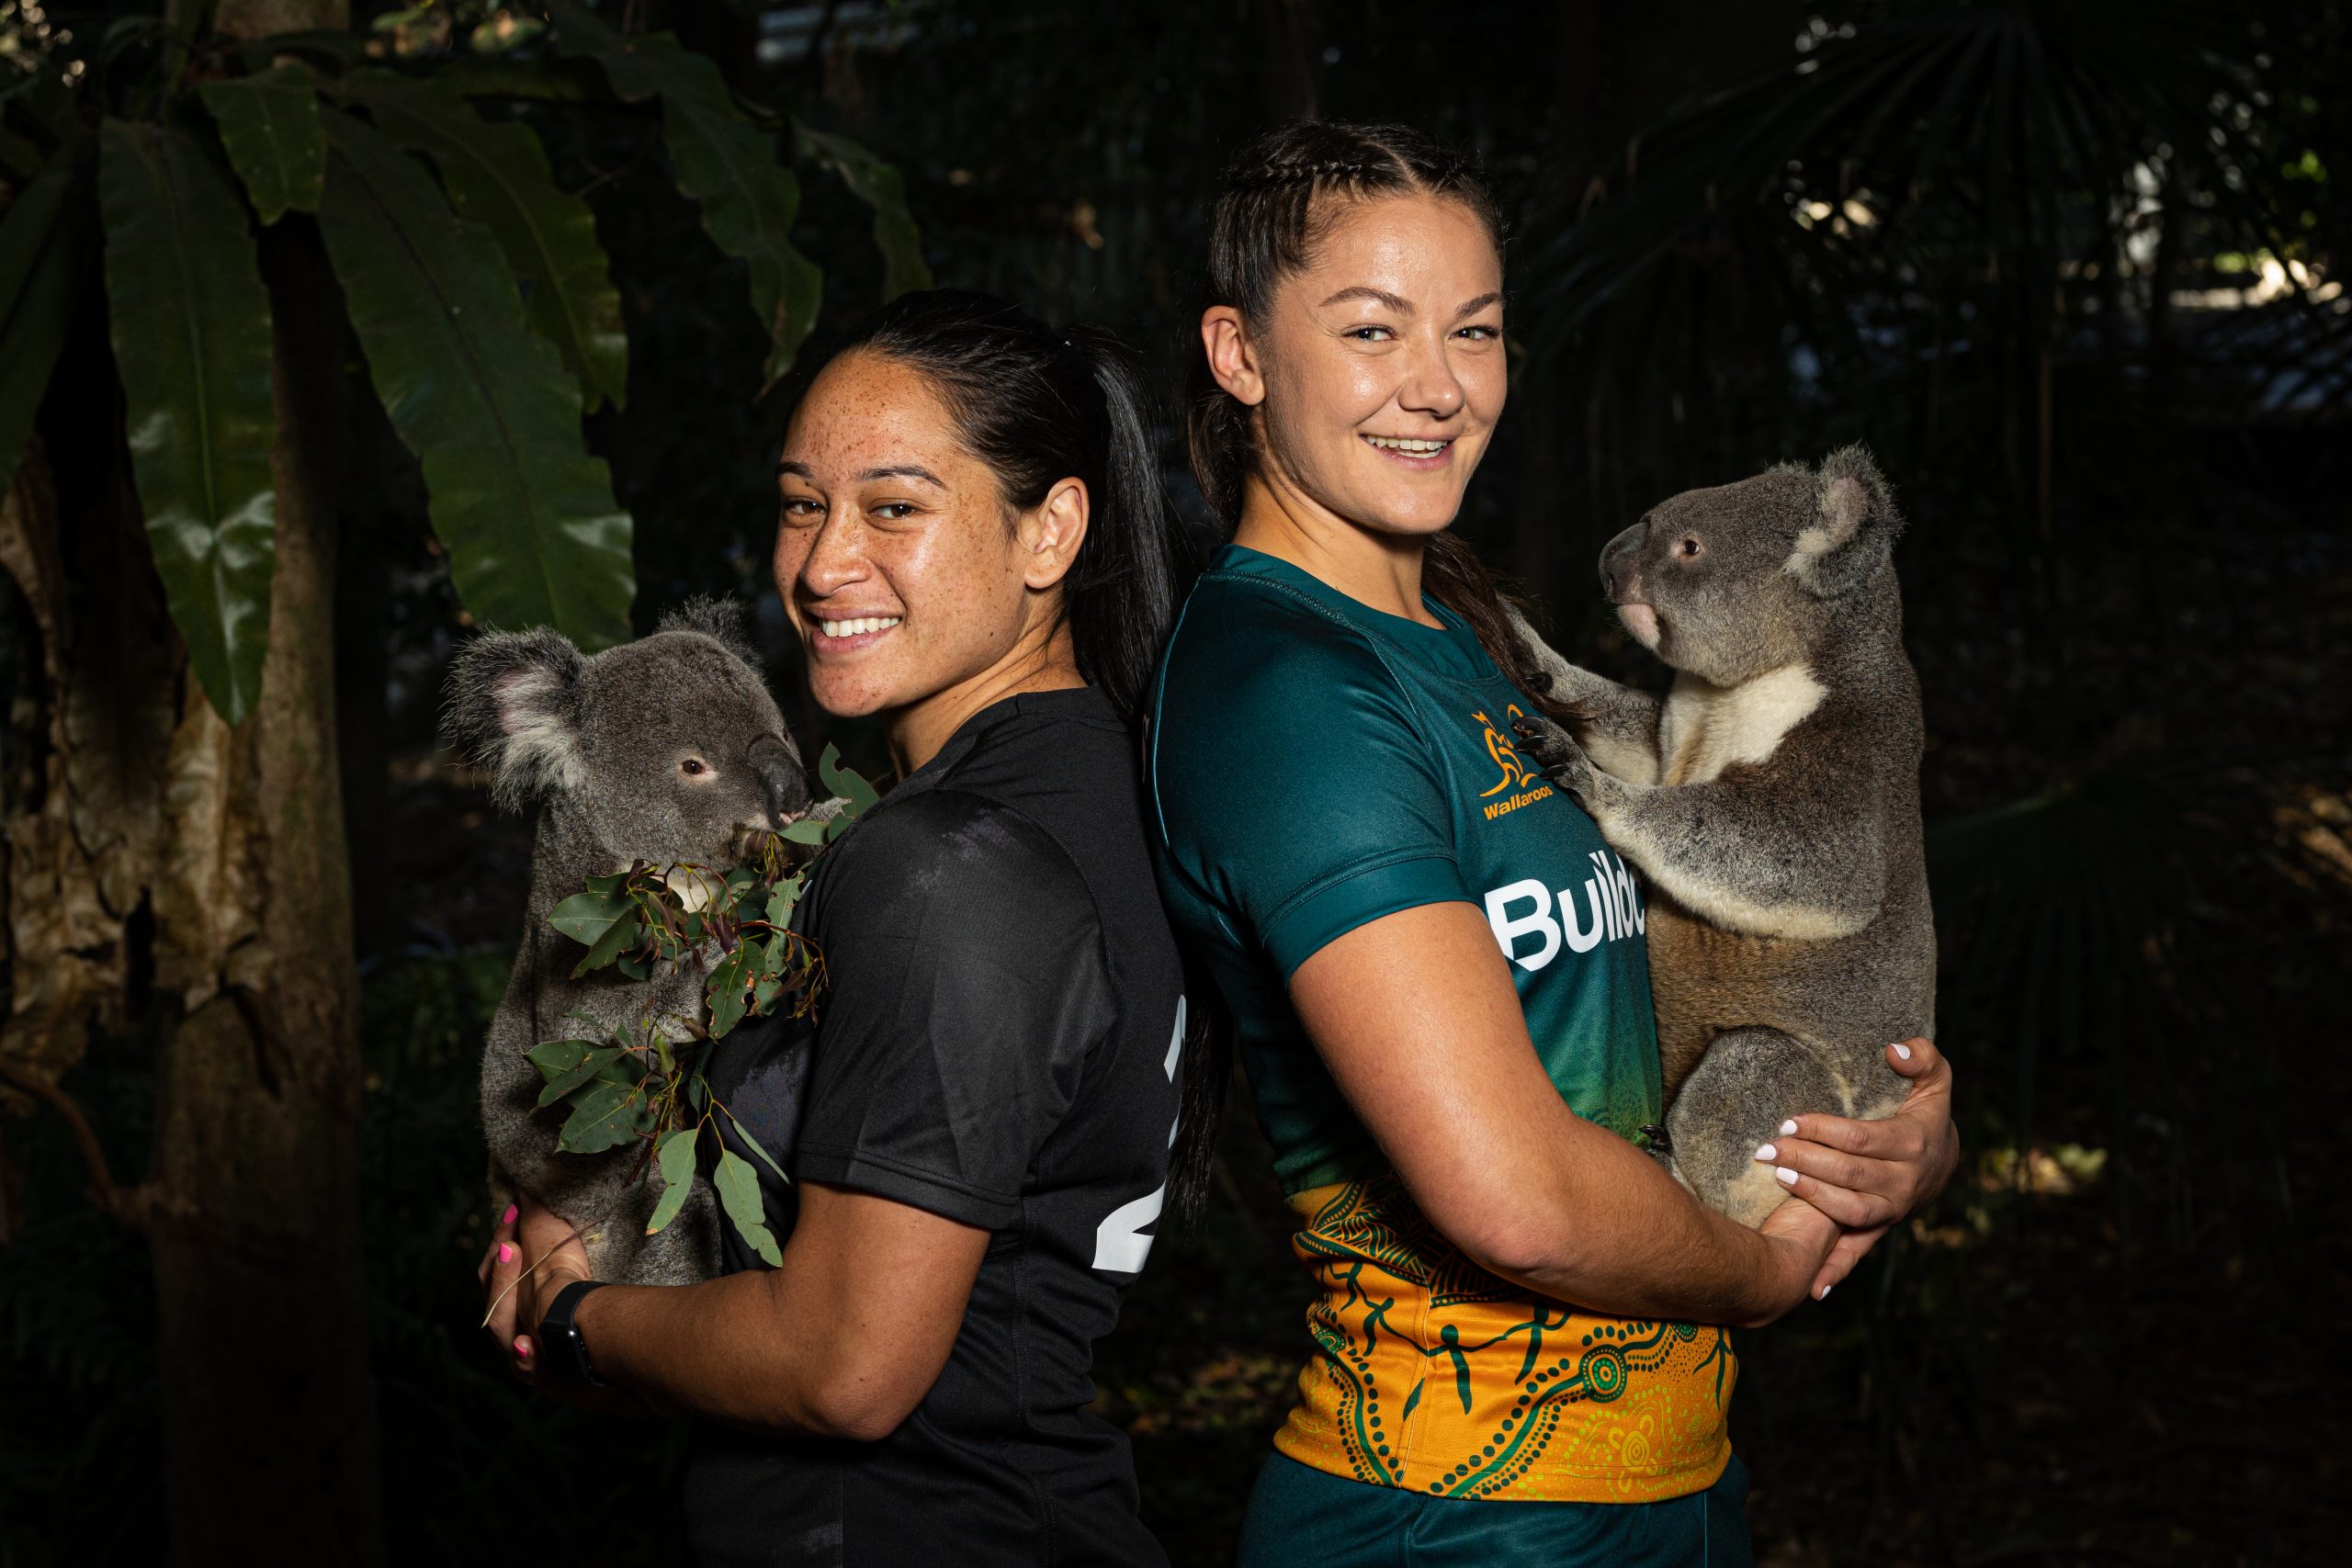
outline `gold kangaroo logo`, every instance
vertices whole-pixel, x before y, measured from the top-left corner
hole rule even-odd
[[[1489,757],[1499,768],[1502,775],[1498,784],[1482,793],[1480,799],[1508,790],[1525,788],[1536,779],[1536,772],[1520,756],[1507,732],[1498,729],[1484,712],[1474,712],[1473,716],[1484,728],[1484,741]],[[1523,716],[1521,708],[1514,703],[1507,708],[1507,723]]]

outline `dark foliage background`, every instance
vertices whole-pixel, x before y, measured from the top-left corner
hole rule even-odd
[[[902,169],[934,275],[1125,333],[1176,382],[1214,172],[1259,127],[1294,113],[1407,120],[1482,151],[1512,213],[1513,406],[1461,526],[1541,599],[1563,644],[1601,668],[1655,681],[1599,611],[1589,568],[1600,543],[1663,495],[1860,438],[1875,447],[1913,519],[1900,558],[1931,730],[1925,779],[1946,964],[1941,1042],[1958,1064],[1970,1160],[1962,1179],[1831,1302],[1747,1339],[1735,1430],[1754,1476],[1758,1551],[1767,1562],[2319,1562],[2349,1529],[2342,1373],[2327,1326],[2352,1260],[2325,1179],[2351,1129],[2338,1003],[2352,931],[2352,463],[2347,457],[2351,12],[2335,3],[2043,0],[1423,6],[1304,0],[907,0],[810,6],[606,4],[608,18],[670,28],[724,63],[738,92],[854,134]],[[347,491],[339,679],[366,995],[365,1212],[391,1551],[401,1560],[675,1561],[673,1430],[602,1427],[528,1401],[478,1340],[476,1056],[519,919],[527,840],[434,744],[438,676],[464,623],[424,523],[419,477],[381,419]],[[741,287],[642,139],[609,145],[549,116],[559,182],[618,187],[598,209],[632,339],[631,397],[590,427],[636,520],[639,625],[691,592],[757,602],[788,714],[879,774],[876,738],[808,710],[767,581],[773,453],[789,391],[753,398],[766,345]],[[152,1311],[138,1247],[79,1203],[80,1163],[52,1120],[5,1128],[25,1223],[0,1253],[0,1565],[143,1560],[156,1552],[154,1404]],[[1147,1510],[1180,1562],[1219,1562],[1298,1362],[1303,1303],[1263,1147],[1237,1098],[1209,1213],[1161,1243],[1100,1364],[1102,1410],[1134,1434]],[[812,182],[796,239],[824,265],[834,326],[879,300],[882,265],[847,194]],[[145,1148],[153,1075],[135,1050],[98,1045],[68,1081],[125,1169]]]

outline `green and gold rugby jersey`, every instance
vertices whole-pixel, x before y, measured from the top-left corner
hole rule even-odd
[[[1373,610],[1274,557],[1227,545],[1190,594],[1160,671],[1148,754],[1157,869],[1176,931],[1202,957],[1234,1013],[1242,1058],[1287,1197],[1303,1223],[1293,1245],[1320,1288],[1308,1317],[1316,1348],[1276,1448],[1293,1459],[1336,1474],[1433,1495],[1507,1499],[1632,1503],[1681,1495],[1711,1485],[1728,1462],[1725,1409],[1736,1371],[1721,1328],[1598,1315],[1487,1274],[1432,1230],[1339,1091],[1290,1007],[1288,976],[1321,946],[1362,924],[1408,908],[1458,899],[1483,911],[1508,959],[1539,1059],[1562,1098],[1577,1114],[1629,1138],[1660,1116],[1660,1080],[1637,885],[1585,814],[1514,750],[1511,721],[1532,706],[1496,669],[1460,618],[1432,604],[1441,629]],[[1429,1041],[1421,1071],[1447,1071],[1442,1038]]]

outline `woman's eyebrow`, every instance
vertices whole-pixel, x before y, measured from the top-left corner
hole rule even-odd
[[[1471,315],[1502,300],[1504,297],[1500,291],[1492,291],[1458,306],[1455,314],[1456,320]]]
[[[917,479],[944,490],[944,483],[929,470],[920,466],[909,464],[873,468],[863,470],[858,477],[860,481],[899,478]],[[792,475],[814,483],[813,472],[808,465],[787,458],[777,465],[778,477]]]
[[[1400,314],[1410,315],[1416,312],[1411,302],[1397,295],[1367,286],[1352,286],[1340,289],[1320,302],[1322,307],[1354,299],[1369,299]]]

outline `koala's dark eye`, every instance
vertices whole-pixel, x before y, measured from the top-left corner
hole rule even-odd
[[[1677,544],[1676,552],[1679,556],[1686,558],[1698,557],[1703,548],[1696,536],[1685,536]]]
[[[680,765],[681,772],[688,777],[697,776],[707,772],[707,766],[700,759],[689,757],[684,760]]]

